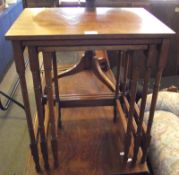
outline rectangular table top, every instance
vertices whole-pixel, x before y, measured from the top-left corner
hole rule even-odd
[[[139,37],[150,38],[166,38],[176,33],[172,30],[146,10],[142,8],[97,8],[93,11],[88,10],[85,8],[26,8],[19,17],[6,34],[6,39],[17,40],[32,40],[63,39],[89,39],[96,38],[100,39],[109,38],[127,38],[134,37],[141,38]]]

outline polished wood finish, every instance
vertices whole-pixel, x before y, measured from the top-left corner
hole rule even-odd
[[[58,161],[58,148],[57,135],[56,131],[57,131],[55,118],[54,107],[53,95],[52,80],[51,72],[52,70],[52,61],[53,59],[52,54],[45,52],[43,54],[44,67],[45,75],[46,84],[47,98],[49,111],[50,119],[50,124],[51,140],[51,144],[52,152],[54,159],[54,167],[58,167],[59,162]],[[56,82],[55,83],[56,85]]]
[[[169,58],[165,69],[164,72],[164,76],[179,75],[179,51],[178,47],[179,43],[179,22],[178,24],[179,18],[179,10],[178,12],[179,6],[179,2],[178,0],[174,0],[172,1],[165,1],[167,2],[161,1],[156,1],[156,3],[151,3],[149,9],[149,11],[166,24],[174,30],[175,30],[176,34],[174,38],[170,41],[170,45],[168,57]]]
[[[136,95],[137,82],[138,78],[138,71],[136,67],[133,72],[131,87],[130,102],[130,106],[128,118],[127,130],[126,134],[125,143],[125,150],[124,161],[126,161],[127,163],[128,157],[129,148],[131,144],[131,137],[132,131],[131,133],[132,127],[132,120],[133,116],[132,118],[134,111],[134,106]]]
[[[55,112],[55,104],[59,103],[60,111],[63,106],[68,107],[110,105],[114,107],[114,116],[111,116],[115,122],[110,124],[124,130],[113,134],[117,137],[122,137],[122,149],[110,139],[111,143],[110,150],[115,151],[110,155],[116,155],[118,159],[114,156],[108,157],[111,161],[112,169],[117,169],[116,173],[125,174],[134,174],[136,168],[140,174],[144,171],[141,167],[145,166],[147,153],[151,137],[151,130],[159,86],[162,73],[167,60],[167,53],[169,45],[169,38],[175,33],[161,22],[145,10],[141,8],[97,8],[93,11],[82,8],[77,9],[65,8],[66,9],[57,8],[51,9],[47,8],[35,9],[25,9],[18,19],[10,29],[6,35],[7,38],[13,40],[14,43],[19,43],[18,48],[14,47],[15,56],[20,57],[14,61],[19,64],[18,59],[23,59],[23,48],[28,46],[30,63],[33,78],[38,117],[39,133],[41,144],[42,156],[44,160],[46,169],[49,169],[49,159],[54,162],[55,167],[61,171],[64,169],[58,166],[61,156],[67,152],[64,148],[63,141],[64,137],[57,137],[58,132],[63,135],[63,127],[66,128],[65,121],[61,130],[57,131],[57,118],[60,114]],[[54,52],[65,48],[66,51],[71,50],[80,50],[85,49],[85,53],[80,63],[84,73],[89,72],[89,68],[93,68],[94,72],[89,74],[88,78],[83,78],[83,74],[75,68],[65,72],[58,77],[61,79],[65,78],[69,81],[61,83],[57,78],[57,67]],[[125,65],[123,77],[120,73],[122,61],[118,62],[117,78],[115,81],[113,75],[108,76],[102,70],[94,50],[99,49],[109,50],[110,48],[117,49],[119,53],[125,53],[122,57]],[[150,48],[158,48],[157,52],[159,56],[157,60],[157,73],[148,123],[146,128],[143,119],[147,89],[147,84],[150,74],[151,59],[154,55]],[[146,71],[141,111],[140,112],[135,102],[139,74],[138,59],[136,64],[134,60],[133,54],[139,51],[148,52],[146,67]],[[40,77],[38,58],[39,50],[43,53],[45,77],[44,86]],[[73,133],[76,139],[66,141],[67,145],[76,141],[77,138],[81,138],[81,145],[77,146],[79,150],[83,150],[83,143],[91,143],[88,139],[87,135],[83,136],[83,132],[79,134]],[[23,66],[23,61],[20,61],[18,72],[21,79],[22,89],[26,87],[24,72],[20,67]],[[101,158],[99,163],[100,167],[100,171],[95,171],[102,174],[105,173],[101,169],[106,164],[105,153]],[[96,91],[95,86],[101,91],[101,86],[106,88],[103,95],[96,95]],[[82,82],[80,83],[74,80],[72,73],[79,72],[74,76],[80,76]],[[24,103],[28,102],[26,91],[23,91]],[[65,95],[61,95],[61,90],[62,86],[66,86]],[[78,164],[79,157],[75,156],[75,163],[83,167],[81,162]],[[95,162],[93,159],[93,153],[90,153],[89,158],[90,162]],[[89,131],[87,126],[85,132],[94,140]],[[31,117],[28,112],[31,112],[27,104],[27,118]],[[33,156],[37,167],[38,167],[38,157]],[[93,164],[87,163],[90,173]],[[129,87],[127,87],[127,75],[130,74],[129,79]],[[51,144],[48,148],[47,141],[50,137]],[[76,128],[82,124],[77,121],[77,125],[72,125]],[[77,87],[68,92],[68,87]],[[60,99],[58,96],[58,87],[60,91]],[[94,82],[94,78],[98,78],[98,82]],[[87,88],[79,88],[82,84]],[[142,132],[142,137],[140,142],[139,136]],[[62,151],[58,157],[58,150]],[[47,103],[45,103],[44,93],[45,94]],[[86,116],[86,114],[81,114],[80,117]],[[70,95],[71,94],[84,94],[82,95]],[[45,85],[45,91],[41,90]],[[113,95],[105,95],[110,92]],[[52,150],[52,154],[49,154],[49,150]],[[117,150],[122,151],[118,155]],[[83,151],[78,154],[81,157]],[[122,162],[115,163],[120,159]],[[87,140],[87,142],[83,142],[84,138]],[[67,78],[72,78],[70,82]],[[93,112],[94,117],[97,113]],[[98,141],[102,140],[99,136]],[[55,87],[55,93],[52,92]],[[71,112],[69,117],[73,116]],[[80,171],[77,165],[77,171]],[[106,129],[98,127],[102,130]],[[98,122],[97,116],[95,119]],[[112,148],[117,146],[117,149]],[[88,95],[89,90],[91,94]],[[58,138],[60,144],[58,145]],[[62,115],[62,121],[64,120]],[[30,121],[28,123],[30,127]],[[93,149],[88,151],[94,151]]]
[[[148,38],[159,37],[163,38],[170,35],[174,34],[174,32],[164,24],[152,15],[142,8],[96,8],[95,12],[88,11],[84,8],[26,8],[22,13],[18,19],[13,25],[7,33],[5,37],[9,39],[24,40],[36,40],[40,39],[44,40],[49,39],[49,40],[66,39],[83,39],[116,38],[143,37]],[[70,19],[69,16],[73,16]]]
[[[92,69],[97,77],[110,89],[112,90],[110,91],[115,91],[115,88],[113,84],[110,79],[106,76],[105,75],[102,70],[100,66],[98,58],[100,58],[100,55],[99,50],[97,53],[91,50],[88,50],[87,52],[86,50],[80,61],[71,68],[65,71],[60,73],[58,76],[58,78],[64,77],[65,76],[69,76],[76,73],[79,73],[80,71]],[[41,49],[43,50],[46,48]],[[49,50],[48,47],[47,50]],[[106,53],[105,56],[107,56]]]
[[[164,40],[161,46],[160,47],[160,54],[157,66],[157,72],[155,80],[155,84],[154,85],[152,98],[151,102],[149,118],[147,128],[146,134],[146,138],[145,147],[142,159],[142,162],[145,162],[147,153],[147,148],[149,145],[151,138],[151,129],[153,121],[154,114],[155,110],[156,103],[157,101],[157,97],[160,84],[160,82],[162,74],[164,67],[165,64],[166,66],[168,52],[169,46],[169,40]]]
[[[65,108],[70,107],[82,107],[99,106],[112,106],[114,103],[114,95],[112,94],[106,95],[108,94],[98,94],[80,95],[79,94],[77,95],[69,94],[71,95],[61,96],[61,107]]]
[[[56,53],[54,52],[52,52],[52,56],[51,56],[53,60],[53,70],[54,84],[55,91],[56,103],[58,103],[58,126],[61,127],[61,108],[60,106],[61,104],[59,96],[59,92],[58,79],[58,69],[57,62]]]
[[[36,103],[38,116],[38,125],[39,123],[38,129],[40,132],[40,136],[41,140],[40,141],[41,151],[43,156],[44,162],[44,167],[48,170],[49,168],[48,157],[47,142],[45,133],[44,122],[44,117],[43,106],[41,102],[42,93],[42,89],[40,75],[39,66],[38,57],[38,53],[36,48],[34,47],[30,47],[28,48],[29,54],[29,58],[30,68],[32,73],[32,77],[34,86],[34,90]]]
[[[151,45],[148,50],[148,51],[145,68],[144,83],[143,88],[142,99],[140,108],[140,112],[138,122],[139,122],[138,124],[137,131],[135,139],[134,153],[133,160],[134,164],[137,160],[137,156],[139,149],[140,144],[142,141],[142,127],[144,115],[146,103],[147,97],[148,87],[148,83],[150,78],[152,65],[152,58],[154,57],[155,49],[155,45]]]
[[[34,129],[33,122],[31,114],[29,100],[27,87],[25,75],[25,64],[23,54],[24,50],[21,44],[21,42],[15,41],[12,43],[14,52],[14,57],[16,68],[16,70],[19,76],[21,88],[22,95],[24,104],[26,117],[29,134],[30,140],[30,146],[32,157],[33,155],[33,161],[34,159],[36,169],[38,172],[42,170],[41,169],[39,162],[39,153],[37,145],[35,132]]]
[[[124,68],[124,74],[123,79],[122,92],[125,93],[127,84],[127,80],[128,70],[129,65],[130,53],[123,52],[125,53],[123,53],[124,55],[124,59],[123,57],[124,61],[124,65],[125,63]]]
[[[171,44],[171,46],[169,50],[169,58],[170,58],[166,67],[164,71],[164,76],[174,75],[179,74],[179,52],[178,48],[179,42],[179,23],[178,25],[179,17],[178,12],[179,5],[179,1],[177,0],[168,0],[170,1],[162,0],[114,0],[116,1],[108,0],[95,0],[94,5],[96,7],[114,7],[112,8],[121,7],[140,7],[144,8],[170,27],[174,30],[176,31],[176,36],[172,39]],[[83,6],[88,6],[88,3],[62,3],[59,5],[59,3],[55,1],[51,0],[50,1],[46,0],[25,0],[25,7],[43,7],[52,6],[50,7],[59,6],[63,6],[67,7],[68,6],[72,7],[71,6],[75,7],[80,6],[85,7]],[[88,2],[92,2],[91,0]]]
[[[90,174],[99,175],[122,174],[122,175],[139,173],[148,174],[148,169],[146,164],[139,164],[131,168],[131,164],[129,162],[125,168],[123,168],[121,163],[123,158],[120,154],[120,152],[123,152],[124,146],[123,140],[125,136],[121,123],[121,116],[114,125],[113,120],[113,106],[103,107],[98,107],[62,108],[62,114],[63,128],[58,130],[57,135],[58,135],[59,149],[58,147],[59,154],[59,158],[60,166],[56,169],[51,169],[49,172],[43,171],[42,174],[54,175],[65,174],[71,174],[86,175]],[[85,94],[93,95],[96,94],[111,94],[111,91],[96,77],[92,71],[88,70],[76,74],[59,79],[60,90],[60,94],[75,94],[73,93],[81,94],[81,96],[86,96]],[[26,175],[38,175],[33,168],[33,162],[31,159],[26,171]],[[53,158],[51,155],[49,161],[53,164]],[[88,78],[89,82],[85,83],[84,80]],[[124,117],[122,122],[126,122],[126,117]],[[106,74],[110,75],[109,70]],[[121,107],[121,112],[123,111]]]
[[[178,12],[179,5],[179,1],[177,0],[114,0],[116,1],[108,0],[95,0],[95,6],[98,7],[143,7],[159,19],[170,27],[176,32],[176,36],[171,40],[170,45],[169,54],[169,58],[168,63],[164,71],[164,76],[169,76],[179,74],[179,51],[178,47],[179,43],[179,22],[178,24],[179,18],[179,10]]]
[[[119,97],[118,98],[119,92],[119,87],[120,77],[120,73],[121,61],[122,57],[121,59],[122,52],[118,52],[118,56],[119,56],[117,64],[117,73],[116,80],[115,84],[116,82],[115,89],[115,102],[114,107],[113,111],[114,109],[114,114],[113,121],[116,122],[117,118],[117,100]]]

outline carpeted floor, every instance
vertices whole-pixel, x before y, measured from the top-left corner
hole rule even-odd
[[[13,104],[13,106],[12,104],[8,110],[9,111],[1,111],[0,109],[0,175],[23,175],[24,173],[29,147],[28,148],[29,141],[27,127],[25,115],[24,110],[20,108]],[[8,93],[13,85],[15,80],[17,79],[17,75],[15,72],[15,68],[13,63],[12,65],[8,71],[0,85],[0,89],[6,93]],[[34,99],[33,97],[31,76],[29,70],[29,68],[27,68],[26,75],[28,78],[28,87],[30,99],[31,103],[34,104]],[[15,95],[15,99],[21,102],[22,102],[21,94],[20,92],[20,88],[19,86]],[[2,97],[3,104],[7,101]],[[33,113],[35,112],[34,106],[32,109]]]
[[[0,110],[0,175],[23,175],[25,170],[29,149],[29,140],[25,112],[14,104],[12,104],[8,110],[9,111],[4,111]],[[8,94],[9,94],[13,85],[18,77],[17,78],[14,62],[10,67],[0,84],[0,90]],[[72,64],[79,61],[79,54],[73,53],[62,52],[57,54],[58,59],[58,63],[63,64]],[[32,79],[29,67],[27,67],[26,72],[27,84],[32,114],[35,114],[36,109],[35,108],[35,102],[33,90],[33,86]],[[17,100],[23,103],[20,90],[20,86],[19,86],[14,97]],[[5,98],[1,97],[3,104],[5,104],[6,100]]]

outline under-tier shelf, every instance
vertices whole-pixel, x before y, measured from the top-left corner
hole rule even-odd
[[[141,151],[139,151],[138,160],[134,167],[130,161],[130,157],[132,160],[133,152],[133,143],[131,144],[129,154],[129,161],[125,167],[123,165],[123,158],[125,139],[125,129],[127,125],[127,118],[123,118],[124,116],[118,115],[118,119],[114,124],[113,119],[113,106],[90,107],[62,108],[62,129],[58,127],[57,135],[58,143],[58,153],[60,165],[57,169],[53,169],[49,172],[43,172],[45,173],[55,175],[60,174],[77,175],[92,175],[90,174],[99,175],[122,174],[147,173],[148,169],[146,163],[142,164],[140,163]],[[77,74],[62,78],[59,81],[59,87],[60,97],[66,99],[70,98],[70,94],[77,94],[82,97],[81,99],[85,98],[87,93],[90,98],[101,96],[114,97],[112,93],[101,81],[97,79],[93,72],[85,70]],[[28,165],[27,170],[27,175],[37,175],[34,168],[32,174],[33,161],[31,160]],[[50,166],[53,167],[53,157],[51,153],[49,158]],[[108,77],[112,76],[111,69],[106,73]],[[46,112],[45,118],[48,118],[48,112]],[[71,99],[75,98],[75,95],[71,95]],[[124,113],[122,109],[119,108],[120,112]],[[45,104],[46,111],[48,111],[47,106]],[[121,106],[120,101],[117,106]],[[50,145],[50,140],[49,138],[48,145]],[[49,153],[50,151],[50,146],[49,147]]]

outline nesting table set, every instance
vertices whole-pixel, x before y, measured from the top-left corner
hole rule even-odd
[[[43,100],[45,94],[48,105],[52,154],[54,159],[54,166],[58,167],[59,163],[58,148],[58,144],[64,144],[61,142],[58,143],[57,134],[57,125],[56,114],[54,111],[54,101],[58,103],[59,108],[58,115],[59,125],[63,124],[63,120],[61,121],[60,109],[63,107],[88,106],[114,106],[114,117],[112,122],[120,121],[121,126],[124,130],[125,137],[122,144],[124,145],[123,156],[123,166],[128,163],[129,153],[132,144],[132,165],[145,163],[148,149],[151,138],[151,130],[160,82],[161,76],[167,61],[167,54],[169,46],[169,40],[175,33],[143,8],[97,8],[93,9],[77,8],[26,8],[22,13],[6,34],[6,38],[12,41],[16,69],[20,79],[21,88],[30,138],[30,147],[37,172],[42,169],[39,162],[39,155],[37,138],[34,129],[28,94],[25,72],[24,55],[24,49],[28,48],[30,67],[32,74],[37,111],[38,121],[38,129],[40,137],[40,147],[46,169],[49,169],[47,139],[47,134],[44,122],[44,109]],[[59,76],[57,70],[56,51],[85,51],[82,61],[85,59],[85,64],[92,64],[96,68],[99,79],[111,90],[111,95],[106,95],[80,96],[77,98],[70,97],[65,100],[60,99],[58,83]],[[117,73],[115,82],[105,76],[98,63],[95,53],[96,50],[116,50],[120,58],[117,61]],[[152,66],[156,66],[156,75],[148,120],[146,126],[143,120],[148,89],[148,85],[152,72]],[[140,75],[140,68],[138,65],[140,61],[133,61],[134,53],[139,51],[143,52],[145,56],[144,65],[144,74]],[[142,98],[139,108],[135,103],[137,87],[137,82],[141,77],[143,79]],[[39,52],[42,52],[45,76],[45,91],[42,87],[42,78],[40,74],[39,57]],[[66,72],[63,76],[77,72],[75,66],[74,69]],[[138,153],[140,149],[143,155],[139,158]],[[156,58],[156,64],[153,63],[153,58]]]

